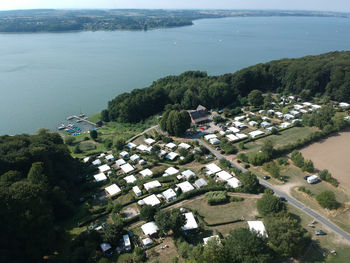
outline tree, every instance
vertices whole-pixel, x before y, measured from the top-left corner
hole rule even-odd
[[[125,143],[126,143],[124,138],[119,138],[115,140],[114,144],[115,148],[119,151],[123,149],[125,145]]]
[[[79,144],[78,144],[74,147],[74,151],[73,151],[75,154],[79,154],[83,152],[82,151]]]
[[[259,181],[256,176],[256,175],[248,171],[240,175],[240,179],[243,186],[243,192],[248,193],[258,193],[262,191],[262,187],[259,182]]]
[[[155,221],[161,232],[165,234],[169,232],[171,230],[173,231],[174,235],[178,235],[181,229],[181,227],[185,225],[186,221],[186,220],[185,216],[181,213],[179,209],[175,209],[171,210],[161,210],[156,213],[155,217]]]
[[[98,136],[98,134],[96,130],[92,130],[91,132],[90,130],[90,137],[94,140],[96,140]]]
[[[122,237],[123,225],[121,224],[118,225],[114,224],[108,224],[103,228],[102,233],[102,237],[103,241],[112,244],[116,244]]]
[[[146,258],[146,256],[144,250],[140,247],[135,247],[133,255],[133,262],[138,263],[144,262]]]
[[[271,175],[272,177],[276,178],[280,177],[280,168],[275,162],[271,161],[272,162],[264,163],[263,168],[264,170],[268,171]]]
[[[101,120],[107,122],[111,121],[110,120],[109,118],[109,114],[108,110],[104,109],[106,110],[102,110],[101,113]]]
[[[154,217],[156,213],[158,210],[156,207],[148,206],[150,205],[146,205],[142,207],[140,211],[140,220],[143,220],[147,222],[155,220],[154,219]]]
[[[291,159],[294,163],[296,166],[301,168],[304,164],[304,158],[301,153],[302,152],[300,152],[296,150],[294,150],[291,154]]]
[[[273,213],[277,213],[286,210],[286,207],[284,203],[277,197],[273,195],[269,194],[264,194],[262,198],[258,200],[257,204],[257,208],[260,215],[265,216]]]
[[[224,247],[224,253],[227,257],[224,262],[251,262],[268,263],[272,261],[272,252],[269,248],[267,244],[267,240],[253,232],[245,228],[240,228],[230,232],[228,236],[225,240]]]
[[[264,99],[260,90],[253,90],[249,93],[248,98],[248,100],[249,104],[256,107],[260,106],[264,103]]]
[[[35,162],[37,163],[33,163],[30,169],[27,177],[29,181],[30,181],[34,184],[47,184],[48,182],[47,178],[44,173],[44,164],[41,162]]]
[[[335,209],[339,207],[339,204],[336,199],[334,192],[325,190],[327,191],[320,192],[316,197],[316,199],[321,206],[325,208],[331,209]]]
[[[168,132],[171,135],[179,136],[183,135],[188,128],[190,128],[191,123],[191,119],[187,111],[181,110],[183,111],[173,110],[167,110],[163,115],[160,124],[161,129]]]
[[[322,170],[319,172],[319,175],[320,179],[327,181],[329,181],[332,177],[331,173],[326,169]]]
[[[286,257],[294,257],[299,256],[305,247],[310,241],[310,237],[306,233],[298,221],[287,214],[282,214],[278,216],[270,216],[264,220],[269,237],[269,243],[271,248],[277,253],[281,256]]]
[[[268,139],[264,141],[263,144],[262,149],[261,147],[262,152],[266,153],[270,159],[271,158],[274,156],[274,150],[273,143],[271,139]]]
[[[205,263],[206,262],[225,263],[226,256],[224,252],[224,248],[221,242],[215,238],[211,238],[213,239],[208,240],[207,244],[205,245],[203,253],[203,258],[205,259]]]
[[[310,173],[314,172],[314,166],[312,161],[310,160],[306,160],[304,163],[303,167],[302,165],[302,170],[305,171],[310,172]]]

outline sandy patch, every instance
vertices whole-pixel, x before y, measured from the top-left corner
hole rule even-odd
[[[344,129],[344,131],[329,138],[313,144],[301,150],[304,157],[312,160],[316,168],[320,170],[327,169],[331,172],[333,177],[334,177],[339,181],[341,186],[347,189],[350,189],[350,128]]]

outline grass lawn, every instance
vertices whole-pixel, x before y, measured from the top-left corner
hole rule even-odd
[[[294,142],[300,139],[302,139],[306,137],[319,129],[312,127],[293,127],[293,128],[282,131],[279,135],[271,135],[255,141],[245,144],[246,149],[241,152],[249,153],[258,151],[266,140],[271,140],[273,143],[275,148],[277,148]],[[238,143],[234,145],[238,148],[240,148],[239,147]]]
[[[241,202],[233,202],[226,204],[222,205],[218,205],[212,206],[208,205],[204,197],[198,199],[192,200],[186,203],[185,206],[186,207],[193,210],[197,210],[204,218],[207,223],[213,224],[232,221],[237,219],[241,219],[243,215],[246,220],[250,220],[254,219],[256,215],[258,215],[256,208],[257,199],[253,198],[245,198],[245,200]]]

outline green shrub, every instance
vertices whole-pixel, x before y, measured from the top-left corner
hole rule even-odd
[[[244,198],[242,197],[231,196],[230,198],[230,202],[237,202],[244,201]]]
[[[227,202],[228,198],[227,193],[226,191],[213,191],[205,194],[205,197],[209,205],[213,205],[220,204]]]
[[[266,171],[270,173],[272,177],[276,178],[280,177],[280,168],[276,163],[272,161],[273,162],[264,163],[263,168]]]
[[[303,165],[302,168],[303,171],[310,172],[310,173],[314,172],[314,166],[312,161],[310,160],[306,160]]]
[[[302,186],[298,188],[298,190],[307,194],[310,196],[313,196],[313,193],[308,189],[303,186]]]
[[[331,209],[335,209],[339,207],[339,204],[336,199],[334,192],[330,191],[324,191],[322,192],[316,196],[316,199],[321,206],[325,208]]]

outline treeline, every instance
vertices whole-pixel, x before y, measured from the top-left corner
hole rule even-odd
[[[247,96],[253,90],[259,90],[263,92],[278,92],[284,94],[291,94],[299,96],[302,100],[308,100],[315,96],[340,101],[350,102],[350,52],[344,51],[342,52],[334,52],[295,59],[283,59],[253,66],[240,70],[235,73],[218,76],[208,76],[205,72],[193,71],[186,72],[178,76],[168,76],[154,82],[150,87],[142,89],[136,89],[129,93],[123,93],[108,103],[108,109],[104,110],[101,116],[104,121],[137,122],[162,111],[167,104],[178,104],[184,109],[194,109],[200,104],[209,108],[222,108],[227,107],[232,108],[247,104]]]
[[[77,188],[83,179],[80,163],[72,158],[66,146],[59,135],[43,131],[36,135],[0,136],[0,226],[0,243],[1,249],[0,262],[40,262],[42,258],[50,253],[57,241],[61,239],[64,232],[59,226],[59,222],[72,215],[74,207],[74,200],[79,200]]]

